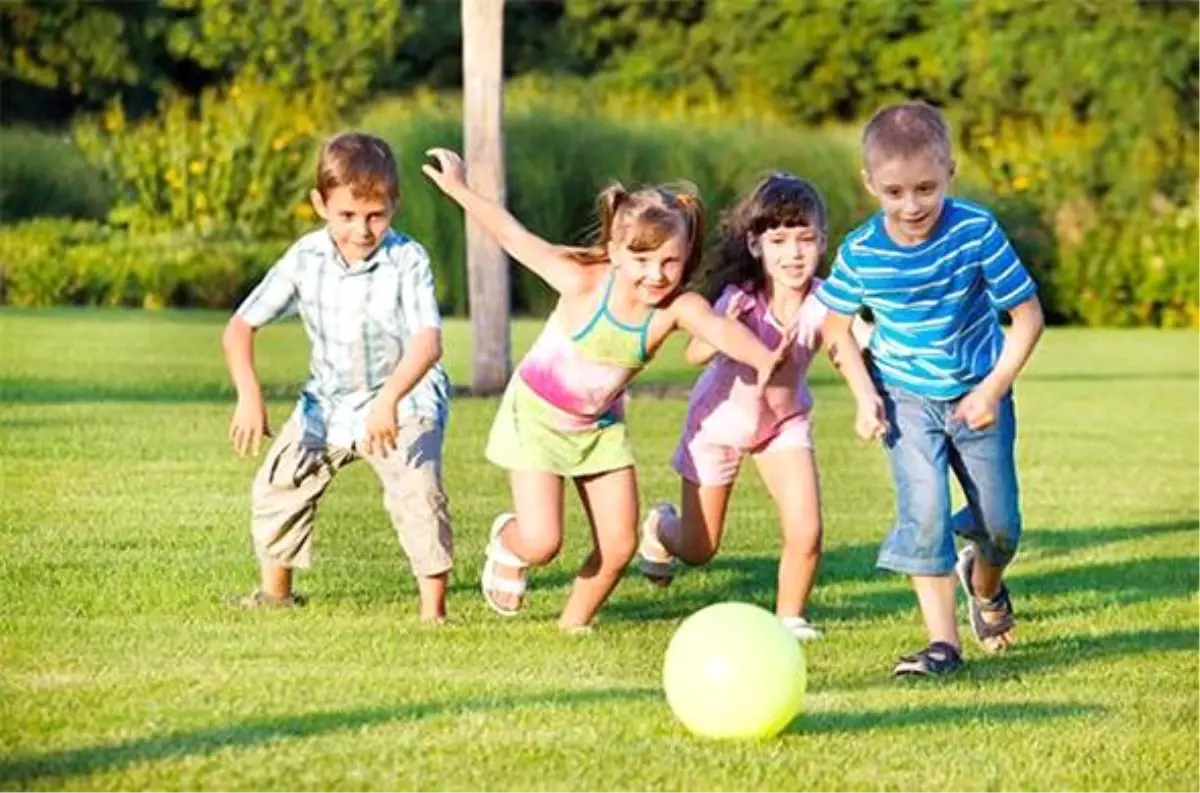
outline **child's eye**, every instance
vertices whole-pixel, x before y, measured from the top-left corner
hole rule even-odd
[[[896,198],[900,197],[901,191],[897,188],[889,188],[885,190],[885,194],[890,198]]]

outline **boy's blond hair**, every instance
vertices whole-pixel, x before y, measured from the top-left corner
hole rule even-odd
[[[327,199],[331,191],[342,186],[349,187],[354,198],[385,201],[395,205],[399,199],[399,183],[397,163],[391,148],[383,139],[370,134],[348,131],[332,136],[322,147],[317,166],[316,188],[323,199]]]
[[[913,101],[884,107],[877,111],[868,122],[863,131],[861,149],[864,166],[869,172],[873,164],[893,158],[910,158],[929,151],[948,165],[952,160],[950,130],[949,124],[939,109],[922,101]]]

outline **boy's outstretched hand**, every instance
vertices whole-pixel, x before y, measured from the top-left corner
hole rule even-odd
[[[260,395],[259,397],[239,397],[229,429],[229,436],[238,458],[245,458],[248,452],[251,456],[257,456],[260,450],[263,438],[271,436],[265,405]]]
[[[431,148],[425,152],[426,156],[436,160],[438,167],[428,164],[422,165],[422,172],[444,192],[449,194],[457,187],[466,186],[466,169],[463,160],[456,152],[443,148]]]

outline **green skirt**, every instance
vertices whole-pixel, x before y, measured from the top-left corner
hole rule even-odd
[[[634,465],[634,454],[624,420],[618,420],[605,426],[578,430],[561,429],[560,412],[531,390],[518,376],[514,375],[505,392],[490,431],[486,452],[489,461],[508,470],[548,471],[565,477],[578,477],[622,469]]]

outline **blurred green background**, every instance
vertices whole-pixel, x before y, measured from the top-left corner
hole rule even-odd
[[[1039,282],[1052,322],[1094,325],[1198,326],[1200,297],[1197,269],[1197,6],[1193,3],[1069,0],[934,0],[904,3],[815,0],[763,3],[746,0],[508,0],[505,19],[506,135],[510,207],[531,228],[555,240],[579,241],[590,228],[594,195],[606,183],[689,179],[700,187],[713,217],[767,170],[786,167],[814,180],[829,201],[832,243],[873,211],[858,178],[857,135],[863,121],[882,103],[920,97],[944,107],[952,121],[961,174],[955,190],[993,207]],[[438,0],[147,0],[139,3],[11,0],[0,7],[0,303],[19,306],[74,305],[232,307],[296,235],[316,222],[306,200],[316,145],[331,131],[351,126],[382,134],[401,157],[404,199],[395,223],[431,250],[443,310],[464,315],[467,297],[461,213],[419,175],[425,147],[461,144],[461,36],[458,4]],[[544,314],[550,297],[535,277],[514,270],[514,310]]]

